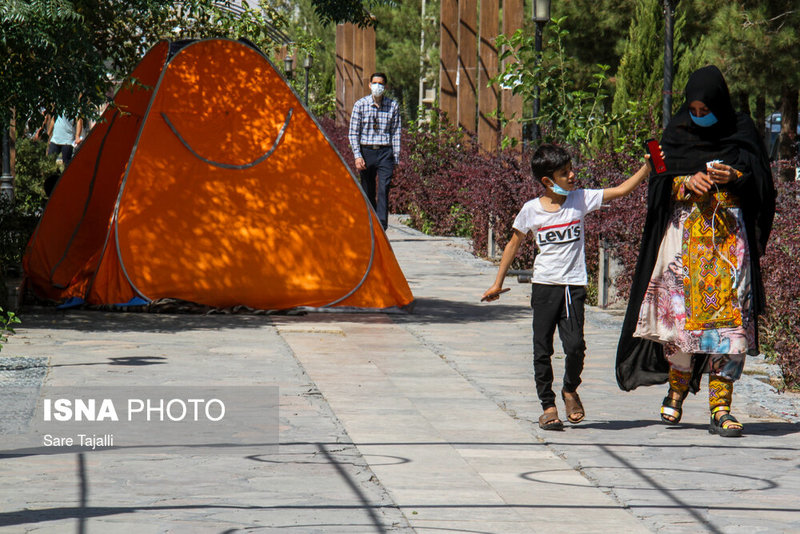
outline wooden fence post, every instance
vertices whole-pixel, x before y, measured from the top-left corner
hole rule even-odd
[[[504,117],[508,118],[515,116],[516,120],[506,123],[501,132],[501,136],[511,139],[517,139],[520,143],[516,146],[520,151],[522,147],[522,127],[519,121],[522,117],[523,105],[521,96],[512,94],[511,90],[507,89],[502,91],[501,96],[501,110]],[[502,30],[505,35],[510,38],[523,24],[523,0],[504,0],[503,5],[503,26]],[[501,68],[505,68],[506,64],[509,60],[507,58]]]
[[[459,23],[458,44],[459,66],[456,82],[458,93],[458,125],[468,132],[476,134],[477,102],[476,86],[477,62],[477,0],[459,0]]]
[[[498,34],[499,22],[498,2],[491,0],[482,0],[480,7],[480,43],[479,50],[480,54],[479,81],[479,101],[478,134],[479,144],[488,152],[496,152],[499,146],[499,129],[496,114],[499,109],[498,91],[495,86],[488,86],[489,80],[498,74],[498,55],[494,40]]]

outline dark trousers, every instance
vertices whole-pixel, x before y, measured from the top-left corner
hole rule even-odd
[[[584,328],[584,306],[586,295],[586,287],[578,286],[532,284],[531,304],[533,311],[533,363],[537,394],[544,410],[555,405],[555,395],[553,391],[553,372],[551,360],[553,352],[553,343],[554,333],[557,325],[565,356],[565,372],[562,387],[568,392],[574,392],[580,384],[585,355]],[[568,299],[565,288],[569,290]]]
[[[388,194],[394,167],[394,158],[392,146],[379,147],[378,149],[361,146],[361,152],[366,164],[366,170],[360,172],[361,185],[376,212],[378,219],[385,230],[388,226]]]
[[[73,154],[73,145],[62,145],[56,144],[52,142],[48,144],[47,155],[56,155],[61,154],[63,163],[65,167],[69,164],[72,158]]]

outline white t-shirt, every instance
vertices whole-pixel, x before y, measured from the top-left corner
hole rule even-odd
[[[549,212],[543,209],[539,198],[529,201],[522,207],[513,224],[513,228],[527,235],[532,230],[535,235],[536,244],[540,251],[535,258],[532,279],[533,283],[556,285],[587,285],[584,246],[584,215],[601,207],[603,196],[603,190],[580,189],[570,192],[560,209],[555,212]]]
[[[58,116],[55,122],[52,132],[50,142],[59,145],[72,145],[74,141],[76,125],[75,127],[75,121],[62,116]]]

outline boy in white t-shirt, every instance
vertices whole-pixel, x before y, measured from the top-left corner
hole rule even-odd
[[[551,144],[543,144],[534,153],[531,164],[533,176],[545,186],[545,192],[539,197],[524,204],[513,224],[514,233],[504,250],[495,283],[483,294],[483,300],[493,301],[499,298],[506,274],[521,244],[529,232],[533,232],[539,252],[535,258],[532,278],[533,338],[534,373],[538,396],[543,409],[538,425],[545,430],[562,430],[564,424],[559,418],[553,390],[553,372],[551,362],[554,332],[557,325],[566,357],[562,393],[568,420],[575,425],[584,419],[585,412],[576,389],[580,386],[585,354],[585,345],[583,331],[587,276],[585,265],[584,242],[584,215],[601,207],[601,203],[628,195],[649,175],[650,167],[647,162],[632,176],[618,186],[593,190],[578,189],[569,154],[561,147]]]

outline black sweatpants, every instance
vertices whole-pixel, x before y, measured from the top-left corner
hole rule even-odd
[[[533,364],[537,393],[543,409],[555,406],[555,395],[553,391],[553,372],[551,358],[554,351],[553,346],[554,331],[557,325],[565,356],[565,372],[562,387],[568,392],[574,392],[580,384],[585,355],[584,326],[584,305],[587,291],[584,286],[547,285],[533,283],[532,288],[531,306],[533,311]]]

